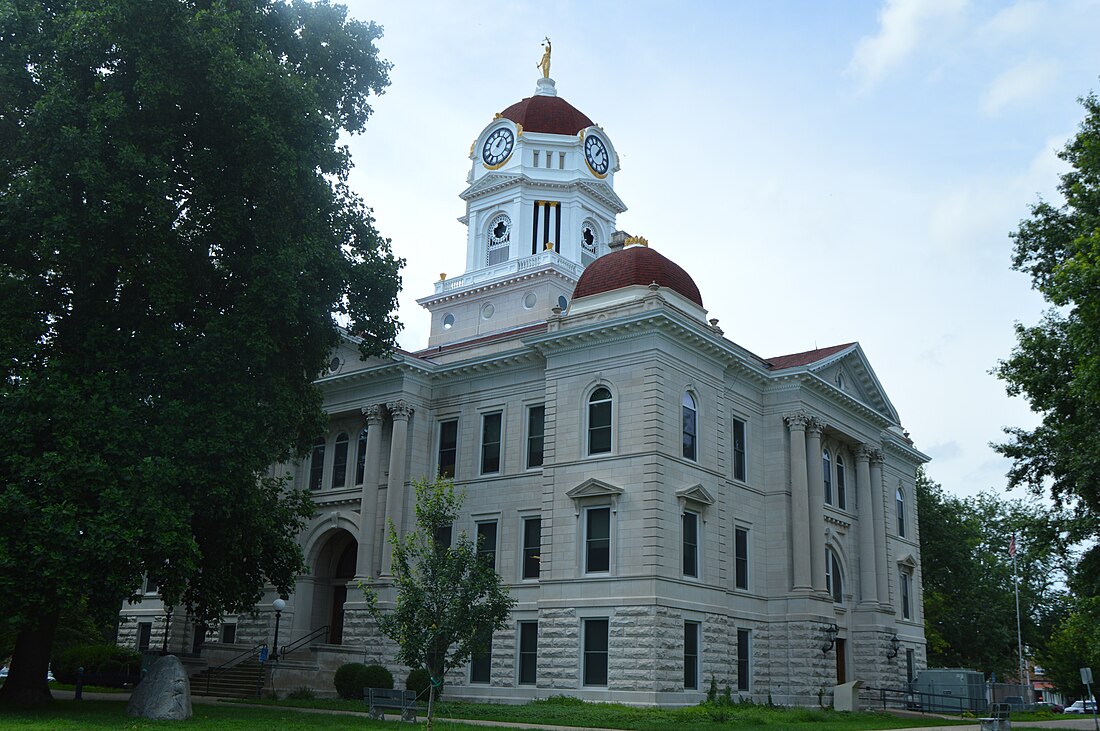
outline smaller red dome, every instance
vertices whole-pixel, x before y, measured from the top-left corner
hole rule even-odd
[[[581,130],[594,125],[588,117],[560,97],[545,95],[536,95],[524,99],[510,106],[501,112],[502,116],[522,126],[523,131],[564,135],[575,135]]]
[[[605,255],[588,265],[579,279],[573,294],[573,300],[634,285],[647,285],[654,283],[673,290],[702,307],[703,303],[698,287],[684,269],[656,251],[646,246],[634,245]]]

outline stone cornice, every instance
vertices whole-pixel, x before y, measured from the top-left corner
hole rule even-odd
[[[460,193],[460,198],[468,202],[513,187],[523,186],[530,189],[557,190],[574,190],[583,192],[597,200],[616,214],[625,212],[627,208],[621,199],[606,182],[580,179],[554,180],[533,178],[525,174],[490,173],[484,176]]]
[[[555,276],[575,287],[578,280],[573,274],[558,266],[553,261],[536,268],[512,273],[508,276],[473,285],[468,288],[459,288],[440,294],[434,294],[416,300],[417,304],[427,307],[509,286],[521,282],[545,276]]]
[[[882,447],[884,452],[889,452],[905,460],[921,464],[931,461],[931,457],[927,455],[910,445],[902,442],[895,436],[888,432],[887,437],[883,442]]]

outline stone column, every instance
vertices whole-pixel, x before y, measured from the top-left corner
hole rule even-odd
[[[882,482],[882,464],[884,460],[884,455],[880,450],[876,449],[870,453],[870,484],[875,534],[875,560],[877,594],[879,603],[889,603],[888,576],[886,542],[886,534]]]
[[[358,578],[362,579],[377,576],[378,572],[375,563],[377,537],[375,533],[376,515],[378,500],[378,484],[380,475],[381,437],[383,418],[382,406],[371,405],[362,408],[367,432],[364,472],[361,496],[356,573]],[[381,536],[385,539],[385,527]]]
[[[389,466],[389,476],[387,489],[386,514],[387,531],[390,523],[396,526],[399,536],[404,534],[405,475],[408,423],[413,413],[413,409],[404,399],[386,404],[393,422]],[[387,539],[383,541],[382,575],[391,575],[392,549]]]
[[[827,590],[825,578],[824,513],[824,485],[821,437],[825,424],[816,418],[812,418],[807,421],[806,430],[807,440],[806,444],[808,484],[808,537],[810,552],[812,589],[824,595]]]
[[[548,202],[550,209],[550,214],[548,228],[546,234],[546,238],[553,243],[556,251],[560,251],[561,242],[556,240],[557,221],[560,214],[559,203],[555,202]]]
[[[535,218],[535,229],[536,253],[541,253],[544,249],[545,236],[544,217],[544,211],[545,201],[536,200],[534,204],[536,213]]]
[[[790,432],[790,453],[791,523],[790,527],[793,577],[792,588],[797,591],[812,591],[811,577],[808,516],[809,512],[807,485],[807,471],[805,431],[808,418],[803,412],[784,417]]]
[[[877,604],[878,600],[876,570],[877,563],[875,545],[876,526],[873,511],[873,499],[869,466],[871,451],[866,445],[860,445],[856,450],[856,486],[859,503],[859,544],[861,603]]]
[[[288,608],[292,613],[290,626],[286,628],[289,632],[285,642],[279,644],[288,645],[306,636],[313,630],[329,622],[329,618],[319,618],[314,622],[313,615],[314,592],[316,580],[311,576],[300,576],[296,579],[294,592],[288,603]],[[316,569],[311,566],[308,570],[312,573]]]

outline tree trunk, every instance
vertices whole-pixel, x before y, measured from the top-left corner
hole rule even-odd
[[[53,700],[47,681],[51,653],[58,621],[58,612],[54,611],[40,620],[38,624],[21,630],[17,636],[8,677],[0,691],[0,702],[11,705],[38,705],[47,703]]]
[[[434,676],[433,674],[429,673],[429,698],[427,716],[426,731],[431,731],[433,723],[434,703],[434,699],[436,694]]]

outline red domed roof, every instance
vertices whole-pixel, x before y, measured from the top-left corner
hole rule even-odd
[[[702,307],[702,300],[697,286],[684,269],[656,251],[645,246],[635,245],[605,255],[588,265],[579,279],[573,294],[573,300],[634,285],[648,285],[655,282],[659,285],[673,290]]]
[[[523,131],[564,135],[573,135],[594,124],[588,117],[560,97],[545,95],[537,95],[523,99],[500,112],[502,116],[522,126]]]

